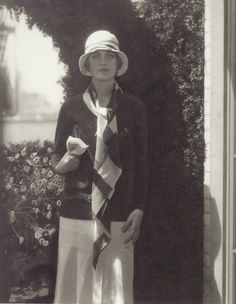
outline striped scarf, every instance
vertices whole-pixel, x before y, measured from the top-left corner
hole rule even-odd
[[[84,92],[83,97],[85,103],[89,109],[97,118],[96,146],[94,163],[92,193],[91,195],[92,199],[92,210],[94,218],[94,234],[93,257],[93,265],[95,269],[97,264],[99,255],[109,242],[111,238],[110,233],[110,222],[105,212],[107,205],[115,190],[115,186],[122,172],[120,165],[119,156],[118,136],[116,115],[115,113],[118,106],[117,99],[117,94],[121,94],[121,90],[116,82],[115,83],[112,96],[109,104],[107,108],[101,107],[99,105],[97,95],[93,85],[90,85],[88,89]]]

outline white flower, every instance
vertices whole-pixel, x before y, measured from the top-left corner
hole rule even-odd
[[[20,155],[18,152],[15,156],[15,159],[17,159],[21,156]]]
[[[21,155],[24,156],[26,155],[26,147],[24,147],[21,151]]]
[[[48,219],[51,219],[52,215],[52,213],[53,212],[49,211],[46,216]]]
[[[10,216],[10,223],[14,223],[15,221],[15,217]]]
[[[51,211],[52,209],[52,207],[49,203],[47,206],[47,210]]]
[[[48,147],[47,152],[50,153],[52,152],[52,148],[50,147]]]
[[[31,152],[30,158],[33,159],[36,157],[37,153],[38,152],[33,152],[32,154]]]
[[[30,167],[28,166],[24,166],[23,170],[27,173],[30,171]]]
[[[34,160],[35,164],[38,164],[40,160],[40,159],[37,155],[35,158],[34,156],[33,162]]]
[[[42,234],[43,232],[43,230],[40,226],[38,229],[38,232]]]
[[[10,213],[10,223],[16,222],[15,221],[15,212],[13,209]]]
[[[40,212],[39,209],[40,208],[35,208],[34,212],[36,213],[34,214],[38,214]]]
[[[37,231],[35,233],[35,238],[38,239],[42,238],[42,234]]]
[[[6,184],[5,188],[6,190],[10,190],[12,187],[10,183],[9,183],[7,184]]]
[[[13,183],[14,179],[14,177],[10,177],[10,183]]]
[[[19,238],[19,243],[20,245],[23,244],[24,240],[24,238],[25,237],[21,236]]]
[[[41,244],[45,247],[49,245],[49,241],[48,240],[44,240],[43,244]]]
[[[50,228],[48,231],[49,236],[51,236],[56,232],[56,228]]]
[[[61,206],[62,204],[61,200],[57,200],[56,204],[58,205],[56,206]]]

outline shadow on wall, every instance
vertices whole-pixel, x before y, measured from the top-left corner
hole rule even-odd
[[[209,299],[210,303],[218,304],[222,303],[221,295],[218,289],[217,282],[215,276],[216,262],[221,244],[221,225],[217,205],[215,199],[211,197],[209,187],[205,185],[204,188],[206,193],[210,200],[210,208],[205,212],[205,216],[209,218],[209,223],[204,222],[205,227],[208,231],[208,232],[205,238],[205,242],[209,242],[208,243],[205,249],[205,254],[209,256],[209,263],[207,264],[205,258],[205,262],[206,272],[209,266],[209,277],[210,279],[208,287],[210,291]]]
[[[154,168],[158,168],[152,177],[153,182],[150,200],[144,219],[140,238],[136,245],[135,291],[137,303],[184,304],[202,304],[203,268],[203,185],[196,182],[188,172],[185,167],[180,155],[173,150],[169,153],[165,152],[162,157],[153,157],[153,160],[159,160],[159,164],[154,163]]]
[[[218,289],[216,280],[214,274],[215,262],[217,258],[219,251],[221,243],[221,226],[219,218],[219,216],[215,199],[212,199],[211,203],[210,216],[211,221],[210,224],[210,244],[212,267],[212,272],[211,293],[211,303],[217,304],[221,304],[222,302],[221,296]]]

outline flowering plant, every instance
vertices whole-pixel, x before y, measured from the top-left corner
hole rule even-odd
[[[57,232],[58,218],[58,210],[61,204],[60,197],[64,184],[63,178],[53,172],[50,159],[53,149],[52,143],[48,141],[43,142],[38,141],[34,142],[25,142],[18,144],[10,144],[2,147],[0,153],[1,164],[2,169],[0,173],[0,211],[3,211],[7,218],[6,223],[3,229],[8,240],[6,248],[9,252],[9,255],[13,255],[11,264],[14,272],[19,272],[21,276],[33,266],[47,264],[49,260],[53,244],[55,245],[55,236]],[[20,258],[23,262],[18,264],[16,261],[16,256]],[[22,267],[25,269],[22,273]]]

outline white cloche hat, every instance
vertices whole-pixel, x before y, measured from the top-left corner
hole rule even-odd
[[[128,68],[128,59],[126,55],[126,54],[121,51],[120,51],[118,39],[117,40],[116,36],[108,31],[102,30],[92,33],[87,39],[85,45],[85,51],[83,55],[79,58],[79,67],[82,74],[86,76],[90,76],[90,73],[86,67],[85,63],[89,56],[91,54],[99,50],[107,50],[116,53],[121,60],[121,66],[117,72],[117,76],[119,76],[124,75]]]

